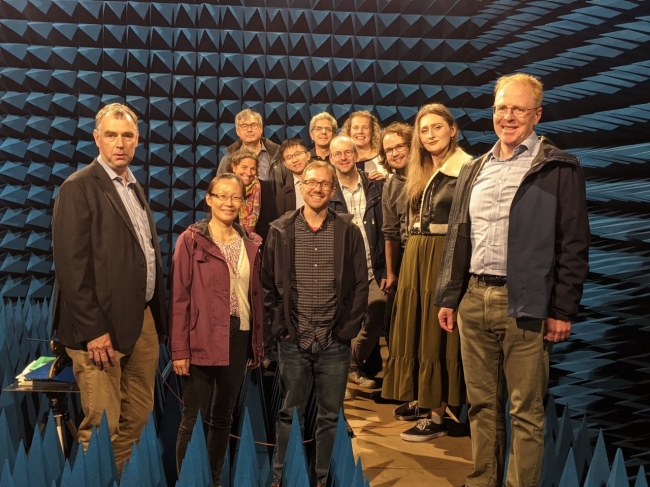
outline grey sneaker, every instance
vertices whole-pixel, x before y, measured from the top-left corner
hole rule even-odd
[[[376,388],[376,382],[362,374],[361,372],[357,371],[351,371],[348,375],[348,380],[360,386],[361,387],[371,389]]]
[[[401,438],[406,441],[413,442],[422,442],[437,438],[447,436],[447,429],[442,425],[435,424],[432,420],[427,418],[427,419],[419,419],[413,427],[401,433]]]
[[[419,408],[417,400],[405,403],[395,409],[393,413],[396,420],[410,421],[422,418],[426,418],[430,411],[430,409],[424,408]]]

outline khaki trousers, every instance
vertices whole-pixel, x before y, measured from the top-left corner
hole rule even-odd
[[[457,311],[461,340],[461,349],[470,408],[469,413],[474,469],[467,479],[467,485],[473,487],[489,487],[502,486],[506,448],[505,403],[510,399],[511,443],[505,486],[510,487],[537,487],[540,480],[544,449],[544,426],[545,418],[543,402],[548,382],[550,344],[543,339],[543,319],[515,319],[507,316],[507,287],[490,287],[481,284],[473,277]]]
[[[91,362],[86,351],[80,350],[66,349],[73,362],[73,370],[81,395],[81,405],[85,416],[78,430],[78,439],[87,451],[93,426],[99,427],[104,409],[106,413],[118,471],[121,475],[124,462],[130,455],[133,443],[139,440],[142,429],[146,424],[153,406],[155,377],[159,354],[159,343],[154,321],[150,310],[147,306],[144,316],[142,332],[132,352],[128,355],[115,351],[119,362],[114,366],[105,370],[100,369]]]

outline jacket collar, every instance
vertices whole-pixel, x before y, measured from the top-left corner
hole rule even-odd
[[[191,230],[209,239],[211,239],[209,228],[209,220],[205,219],[192,225]],[[248,241],[252,241],[249,237],[247,233],[242,226],[237,223],[233,223],[233,227],[243,239]]]
[[[454,153],[450,155],[440,168],[439,172],[451,177],[458,177],[461,169],[464,164],[472,159],[464,150],[459,147],[457,147],[454,152]]]

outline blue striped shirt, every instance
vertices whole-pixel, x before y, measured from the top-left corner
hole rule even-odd
[[[113,182],[118,193],[126,209],[134,228],[146,260],[147,270],[147,279],[145,299],[146,302],[150,301],[153,296],[155,288],[156,272],[156,259],[152,239],[152,235],[146,211],[143,207],[138,198],[136,192],[136,180],[128,166],[125,173],[127,184],[124,185],[122,177],[117,175],[114,170],[107,165],[99,155],[96,159],[106,171]]]
[[[511,158],[507,159],[500,158],[500,142],[496,143],[484,165],[477,176],[472,189],[469,208],[470,212],[472,253],[470,267],[470,273],[506,276],[507,266],[507,247],[509,224],[509,212],[515,195],[525,175],[531,167],[533,161],[539,150],[540,142],[534,131],[529,137],[516,147]]]

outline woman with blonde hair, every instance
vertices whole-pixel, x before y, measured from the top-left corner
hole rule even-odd
[[[375,180],[386,180],[390,171],[381,152],[381,144],[382,138],[381,127],[376,116],[369,111],[364,110],[353,112],[350,116],[344,123],[341,131],[341,135],[347,135],[353,140],[357,148],[358,157],[357,164],[357,168],[368,173],[369,178]]]
[[[440,265],[454,189],[462,165],[472,159],[458,145],[458,127],[450,111],[442,104],[433,103],[423,106],[416,116],[408,166],[405,190],[408,206],[408,220],[409,235],[406,245],[392,314],[389,344],[389,353],[383,385],[382,396],[389,399],[409,401],[396,409],[394,414],[397,419],[410,420],[419,419],[414,426],[400,435],[406,441],[424,441],[447,435],[443,420],[447,405],[460,406],[464,399],[464,384],[458,331],[452,334],[443,332],[438,323],[438,308],[432,303]]]

